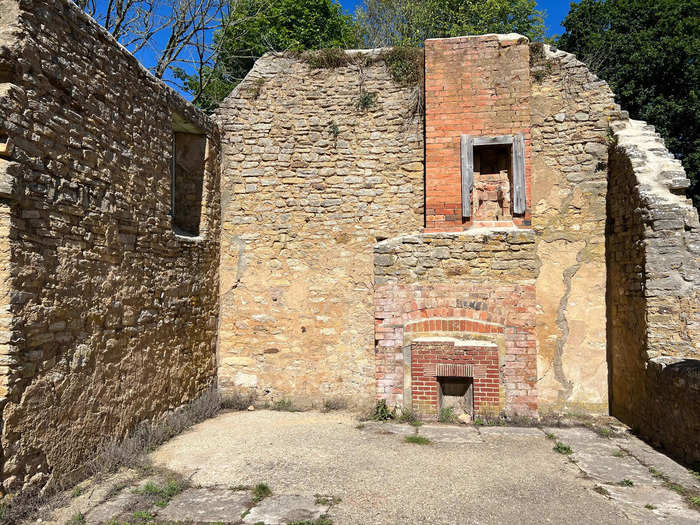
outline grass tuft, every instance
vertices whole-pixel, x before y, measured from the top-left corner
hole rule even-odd
[[[432,444],[431,440],[422,436],[416,435],[408,435],[410,436],[406,436],[404,441],[407,443],[417,444],[421,445],[425,445]]]
[[[604,487],[600,485],[596,485],[593,490],[598,493],[605,496],[610,496],[610,492]]]
[[[655,505],[647,503],[644,507],[649,510],[655,510],[657,507]]]
[[[553,449],[555,451],[558,453],[565,455],[569,455],[573,453],[573,450],[567,445],[561,442],[557,441]]]
[[[617,484],[621,486],[631,487],[634,486],[634,482],[628,479],[624,479],[620,481]]]
[[[257,483],[253,489],[253,502],[257,503],[268,497],[272,495],[272,491],[266,483]]]
[[[440,409],[438,421],[442,423],[454,423],[458,420],[454,412],[454,407],[444,407]]]

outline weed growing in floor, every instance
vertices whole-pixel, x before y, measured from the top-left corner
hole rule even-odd
[[[370,417],[372,420],[379,421],[385,421],[390,420],[395,418],[395,411],[389,408],[385,400],[378,400],[374,408]]]
[[[596,431],[601,437],[610,438],[614,433],[610,428],[604,427],[596,427],[595,429]]]
[[[480,417],[478,416],[474,418],[473,422],[475,426],[484,426],[485,424],[484,420]]]
[[[422,436],[416,435],[410,435],[405,437],[405,442],[408,443],[423,445],[427,445],[432,443],[431,440]]]
[[[74,514],[68,522],[68,525],[85,525],[86,523],[85,516],[81,513],[83,512],[77,512],[79,513]]]
[[[332,398],[324,400],[323,405],[322,412],[326,412],[342,410],[346,409],[348,405],[346,399],[337,397],[339,398]]]
[[[167,506],[171,499],[176,495],[183,491],[185,487],[184,483],[177,481],[171,480],[164,486],[159,485],[152,482],[146,483],[143,488],[138,491],[140,493],[149,496],[154,499],[154,504],[162,508]]]
[[[457,421],[456,415],[455,415],[453,407],[444,407],[440,409],[438,421],[442,423],[453,423]]]
[[[71,495],[72,498],[76,498],[83,494],[84,493],[84,489],[81,487],[77,486],[72,490]]]
[[[615,457],[621,458],[626,456],[627,455],[626,452],[621,449],[619,449],[612,454]]]
[[[652,504],[646,504],[644,507],[649,510],[655,510],[657,507]]]
[[[364,429],[366,425],[363,423],[361,423],[357,425],[356,424],[355,429],[361,430]]]
[[[285,399],[280,399],[282,400],[275,401],[271,407],[272,410],[279,411],[294,412],[299,411],[293,404],[291,400]]]
[[[138,511],[133,513],[133,518],[141,521],[142,522],[148,522],[154,520],[155,516],[152,514],[146,511]]]
[[[686,489],[682,485],[668,481],[665,481],[664,484],[665,487],[681,495],[685,495],[686,493]]]
[[[315,503],[318,505],[335,505],[341,502],[341,498],[334,496],[323,495],[319,494],[315,494]]]
[[[634,486],[634,482],[628,479],[624,479],[620,481],[619,480],[618,485],[623,486],[630,487]]]
[[[545,433],[545,437],[548,439],[552,440],[556,440],[557,438],[557,436],[555,434],[546,432],[548,433]]]
[[[609,496],[611,494],[610,493],[605,487],[598,485],[596,485],[593,490],[598,493],[605,496]]]
[[[232,391],[234,392],[227,392],[220,395],[220,404],[222,409],[241,411],[247,410],[251,405],[254,406],[256,401],[256,396],[254,392]]]
[[[266,483],[257,483],[253,489],[253,502],[257,503],[268,497],[272,495],[272,491]]]
[[[397,416],[397,420],[401,423],[407,423],[411,424],[415,426],[420,426],[421,424],[419,415],[416,411],[409,407],[402,407],[399,411]]]
[[[555,451],[558,453],[565,455],[569,455],[573,453],[573,450],[569,446],[564,444],[564,443],[557,441],[553,449]]]
[[[687,499],[691,506],[695,508],[700,509],[700,496],[689,496]]]
[[[667,479],[665,475],[660,471],[655,468],[656,467],[651,466],[650,468],[649,466],[649,471],[654,478],[658,478],[666,480]]]

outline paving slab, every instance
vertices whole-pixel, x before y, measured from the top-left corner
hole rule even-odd
[[[424,425],[418,428],[418,435],[425,437],[436,443],[469,444],[483,443],[484,441],[476,428],[471,426]]]
[[[417,428],[408,424],[402,424],[387,422],[368,421],[361,424],[362,429],[381,434],[387,434],[408,435],[415,434]]]
[[[539,428],[533,427],[520,427],[498,426],[481,426],[477,428],[481,435],[489,437],[494,436],[507,436],[516,437],[520,436],[541,438],[544,434]]]
[[[319,518],[328,511],[329,505],[323,505],[317,504],[313,496],[291,495],[274,495],[265,499],[251,509],[249,513],[243,518],[243,523],[248,524],[254,524],[262,522],[266,525],[282,525],[294,522],[307,521],[312,521]]]
[[[87,513],[85,517],[88,524],[94,524],[107,523],[131,511],[138,503],[142,499],[141,495],[131,493],[127,492],[123,492],[108,500],[99,504]]]
[[[242,515],[253,504],[251,495],[247,492],[236,491],[220,488],[197,488],[186,490],[175,496],[164,509],[156,511],[158,520],[181,522],[238,522]]]
[[[700,490],[700,478],[694,475],[687,469],[667,456],[659,452],[652,447],[635,436],[629,436],[631,437],[618,445],[647,467],[653,467],[674,482],[689,488]]]
[[[609,454],[599,453],[588,453],[576,452],[570,456],[583,471],[590,477],[598,482],[614,484],[626,479],[631,481],[636,485],[644,484],[649,485],[659,484],[659,482],[652,477],[647,468],[640,464],[637,460],[630,456],[620,457],[616,457]]]
[[[671,523],[675,525],[697,525],[700,521],[700,514],[693,510],[688,508],[684,501],[683,497],[676,493],[659,487],[649,486],[641,486],[627,487],[604,485],[605,489],[609,492],[610,498],[619,502],[624,505],[625,513],[630,517],[646,523],[653,522]],[[646,508],[645,505],[652,505],[654,509]]]
[[[543,430],[547,433],[553,434],[557,436],[557,440],[569,445],[573,443],[582,443],[587,442],[600,441],[601,437],[596,433],[588,428],[580,427],[545,427]]]

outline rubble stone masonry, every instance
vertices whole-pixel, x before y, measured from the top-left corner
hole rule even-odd
[[[0,232],[2,236],[2,299],[0,360],[2,421],[2,477],[5,491],[69,480],[103,440],[124,437],[138,422],[158,417],[192,399],[215,381],[219,219],[218,132],[208,119],[150,74],[103,29],[68,0],[0,0],[0,148],[9,144],[0,155]],[[208,142],[199,237],[176,236],[170,214],[170,171],[174,112],[206,134]]]
[[[636,120],[616,123],[610,149],[607,242],[608,279],[607,286],[611,413],[678,458],[692,465],[700,462],[700,351],[700,225],[697,211],[683,195],[689,183],[680,164],[665,148],[662,140],[652,127]]]
[[[288,398],[300,405],[320,404],[325,398],[343,397],[352,404],[375,397],[373,246],[377,241],[408,232],[417,232],[423,225],[423,160],[422,117],[412,111],[420,86],[399,86],[391,77],[386,65],[371,52],[356,53],[348,65],[314,68],[298,57],[266,55],[216,112],[223,132],[221,295],[221,313],[219,345],[219,382],[223,389],[255,389],[262,401]]]
[[[532,145],[532,227],[535,232],[538,270],[537,285],[537,333],[538,395],[541,411],[582,410],[606,412],[608,405],[608,377],[606,357],[605,236],[607,176],[607,147],[610,125],[623,117],[607,84],[596,77],[572,55],[535,43],[530,50]]]

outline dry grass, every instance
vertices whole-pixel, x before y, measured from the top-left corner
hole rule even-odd
[[[137,470],[145,474],[151,474],[153,469],[147,455],[157,447],[195,424],[214,416],[219,412],[222,403],[220,395],[214,388],[210,388],[194,401],[175,410],[154,421],[146,421],[137,426],[128,437],[122,440],[115,438],[105,439],[102,445],[81,470],[77,482],[89,477],[98,482],[123,467]],[[15,525],[46,516],[52,509],[65,505],[72,495],[68,482],[57,482],[51,487],[46,487],[42,490],[38,487],[27,489],[0,504],[0,517],[4,525]]]

